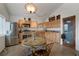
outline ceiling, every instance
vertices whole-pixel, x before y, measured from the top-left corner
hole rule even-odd
[[[25,3],[6,3],[5,5],[7,9],[10,16],[23,17],[29,18],[30,17],[34,19],[46,20],[49,16],[51,13],[52,13],[63,4],[61,3],[35,3],[35,4],[37,7],[37,12],[34,14],[29,14],[26,12],[25,7],[24,8]]]

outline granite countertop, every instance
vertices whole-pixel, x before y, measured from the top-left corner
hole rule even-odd
[[[47,31],[56,32],[60,32],[60,28],[47,28],[46,32]]]
[[[23,31],[26,30],[37,31],[45,31],[48,32],[46,31],[56,32],[60,32],[60,28],[24,28]]]
[[[41,45],[46,43],[45,39],[41,37],[37,37],[35,40],[31,39],[30,39],[26,41],[25,40],[21,43],[28,46],[34,46]]]

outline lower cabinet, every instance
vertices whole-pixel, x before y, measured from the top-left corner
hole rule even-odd
[[[45,36],[47,44],[58,42],[57,43],[61,42],[60,41],[60,33],[58,32],[45,32]]]

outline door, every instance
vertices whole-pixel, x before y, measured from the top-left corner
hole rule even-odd
[[[63,38],[63,43],[64,45],[72,48],[75,49],[75,16],[69,16],[71,17],[67,17],[63,19],[63,32],[65,36],[64,40]]]

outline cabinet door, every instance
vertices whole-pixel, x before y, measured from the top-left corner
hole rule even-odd
[[[60,26],[60,20],[55,20],[53,21],[52,21],[50,26],[53,28],[59,28]]]
[[[50,41],[50,36],[49,32],[45,32],[45,37],[47,45],[48,44],[50,43],[49,39]]]
[[[60,43],[60,39],[61,39],[59,31],[58,33],[57,31],[55,35],[56,37],[55,42]]]
[[[31,23],[31,27],[37,27],[37,22],[32,21]]]
[[[51,32],[51,38],[53,44],[56,40],[56,33],[55,32]]]
[[[57,42],[58,44],[60,40],[60,33],[54,32],[46,32],[45,35],[46,40],[47,44],[53,43]]]

